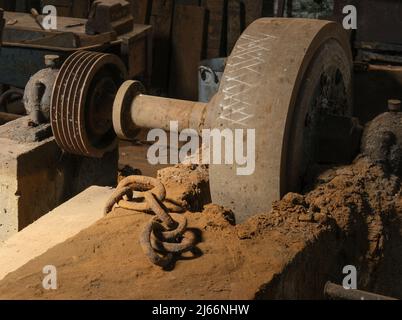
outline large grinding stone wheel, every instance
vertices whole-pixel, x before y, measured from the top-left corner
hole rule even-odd
[[[53,88],[50,113],[52,129],[58,145],[66,152],[79,155],[94,157],[100,157],[117,147],[117,141],[112,122],[112,109],[116,92],[126,77],[126,70],[122,61],[116,55],[101,53],[80,51],[69,56],[62,66],[58,74]]]
[[[273,202],[289,191],[299,191],[310,168],[318,163],[317,148],[319,144],[318,133],[322,134],[323,120],[331,116],[352,117],[352,56],[347,34],[339,24],[327,20],[283,19],[260,19],[251,24],[239,39],[227,63],[219,91],[208,105],[199,103],[142,95],[143,89],[137,82],[127,82],[117,91],[124,69],[119,59],[110,55],[83,52],[74,54],[65,63],[59,73],[53,94],[51,113],[52,125],[56,139],[65,151],[92,156],[101,155],[115,144],[115,133],[125,138],[132,138],[139,127],[168,129],[170,121],[179,121],[179,129],[194,128],[198,133],[202,129],[243,129],[243,141],[247,141],[247,129],[255,131],[255,168],[250,175],[240,175],[241,164],[210,164],[210,188],[213,202],[234,210],[238,223],[257,213],[269,211]],[[112,95],[117,92],[112,118]],[[225,155],[225,144],[222,144],[222,154]],[[111,130],[113,117],[115,132]],[[243,145],[243,150],[254,151]],[[239,149],[240,145],[235,145],[235,150]]]
[[[210,183],[213,202],[228,207],[235,212],[237,222],[241,222],[252,215],[270,210],[273,201],[278,200],[289,191],[299,191],[307,170],[314,161],[316,142],[315,129],[322,114],[329,114],[347,116],[352,116],[352,57],[348,37],[340,25],[327,21],[300,19],[260,19],[250,25],[238,41],[228,61],[219,91],[212,103],[210,122],[213,128],[256,129],[255,172],[249,176],[240,176],[237,171],[238,165],[210,165]]]

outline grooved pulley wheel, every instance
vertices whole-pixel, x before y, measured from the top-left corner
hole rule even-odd
[[[122,61],[117,56],[110,54],[82,51],[78,51],[67,58],[57,76],[52,93],[50,114],[52,129],[57,143],[66,152],[79,155],[93,157],[101,157],[107,152],[111,151],[118,145],[112,122],[112,111],[115,94],[126,77],[126,69]]]

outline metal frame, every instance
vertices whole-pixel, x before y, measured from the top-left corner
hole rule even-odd
[[[58,31],[52,31],[42,30],[28,13],[4,12],[5,19],[14,23],[7,25],[2,33],[3,37],[2,49],[0,53],[0,83],[6,85],[20,88],[24,88],[30,77],[41,69],[45,68],[44,55],[59,55],[62,61],[66,59],[73,53],[79,50],[85,50],[114,53],[122,58],[129,72],[128,78],[139,78],[148,84],[151,75],[152,39],[151,26],[133,24],[131,15],[125,16],[122,21],[110,22],[112,27],[117,30],[91,35],[87,34],[86,25],[90,19],[85,19],[66,17],[58,17]],[[113,5],[113,1],[104,1],[99,9],[104,18],[108,4]],[[133,26],[130,31],[126,32],[127,27],[121,28],[122,24],[127,25],[131,22]],[[113,19],[113,11],[109,19]]]

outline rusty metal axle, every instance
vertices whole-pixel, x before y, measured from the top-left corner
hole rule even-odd
[[[116,96],[113,109],[113,122],[115,131],[120,138],[125,139],[132,139],[135,134],[137,128],[149,128],[147,129],[159,128],[167,131],[171,130],[170,123],[175,120],[178,124],[178,133],[185,129],[194,129],[200,134],[202,130],[206,127],[206,121],[208,109],[208,104],[200,102],[187,101],[161,97],[146,95],[142,86],[138,81],[134,81],[128,80],[120,88]]]
[[[397,300],[397,299],[377,294],[359,290],[346,289],[342,286],[329,282],[327,282],[324,288],[325,295],[331,299],[338,300]]]
[[[0,125],[4,124],[11,121],[18,119],[22,117],[21,115],[12,114],[10,113],[0,112]]]

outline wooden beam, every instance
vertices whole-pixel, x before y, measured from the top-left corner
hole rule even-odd
[[[169,71],[169,64],[171,53],[171,33],[173,16],[174,0],[153,0],[152,12],[150,22],[153,28],[153,63],[152,86],[153,88],[162,89],[162,91],[166,91],[168,87]]]
[[[228,2],[227,35],[227,55],[229,55],[233,49],[238,39],[245,28],[245,10],[244,3],[240,0],[233,0]]]
[[[12,114],[10,113],[0,112],[0,125],[2,125],[8,122],[18,119],[22,117],[21,115]]]
[[[148,24],[150,23],[150,19],[152,8],[152,0],[134,0],[133,7],[134,13],[133,11],[134,22],[138,24]]]
[[[246,26],[250,25],[253,22],[257,19],[261,18],[262,17],[263,7],[263,0],[241,0],[244,4],[246,13]]]
[[[198,67],[201,60],[204,46],[206,10],[202,7],[196,6],[178,5],[175,7],[172,37],[172,53],[170,77],[169,90],[170,97],[198,101]]]
[[[203,0],[202,2],[203,6],[207,9],[208,13],[208,27],[207,50],[207,58],[214,58],[221,57],[226,51],[224,40],[225,39],[224,34],[226,31],[224,27],[225,21],[225,0]]]

